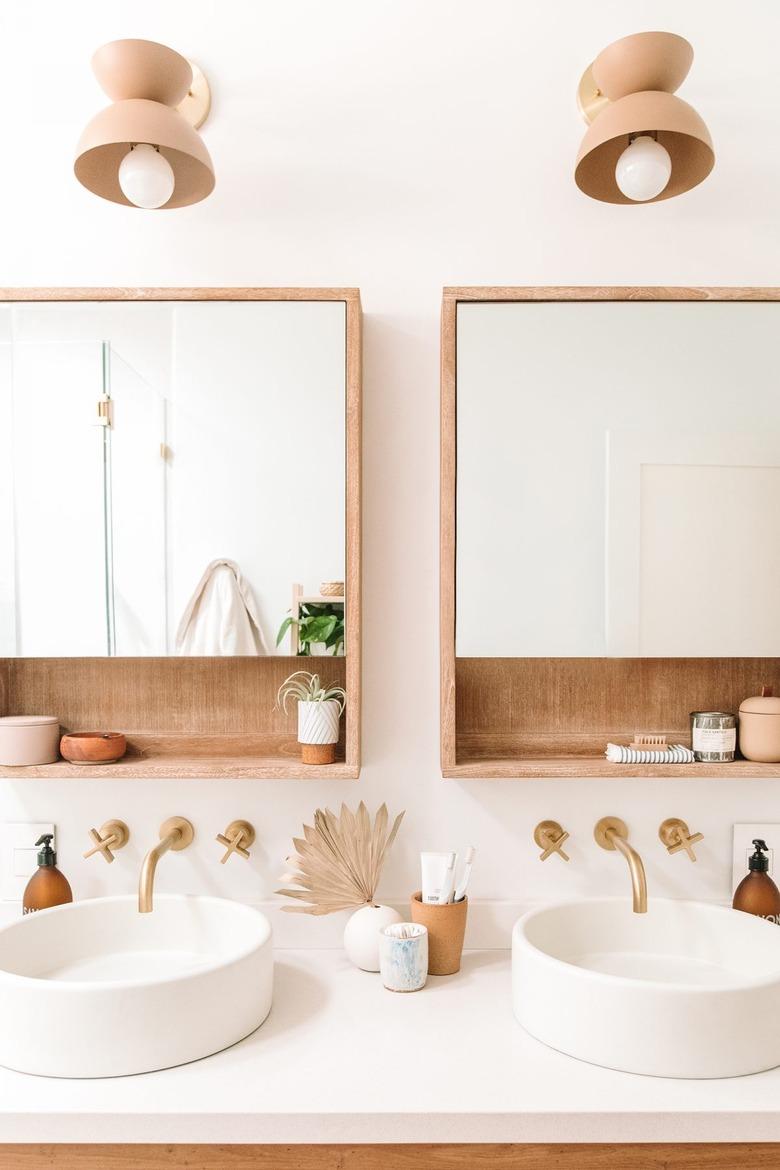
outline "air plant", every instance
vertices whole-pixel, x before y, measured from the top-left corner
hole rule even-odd
[[[388,833],[388,811],[384,803],[377,812],[373,825],[365,804],[361,801],[355,813],[343,804],[338,818],[328,809],[314,811],[314,827],[303,825],[303,838],[292,839],[296,853],[285,860],[291,871],[283,874],[280,880],[300,888],[283,888],[276,893],[310,904],[283,907],[284,911],[320,915],[373,904],[383,864],[398,831],[405,812],[399,813]]]
[[[287,714],[287,703],[289,699],[295,699],[301,702],[323,702],[337,701],[340,707],[339,714],[343,714],[346,702],[346,693],[343,687],[335,684],[322,684],[319,675],[303,671],[297,671],[290,675],[281,685],[277,694],[276,708],[282,710]]]

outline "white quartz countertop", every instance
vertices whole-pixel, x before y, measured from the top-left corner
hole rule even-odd
[[[0,1142],[226,1142],[231,1143],[520,1142],[780,1141],[780,1070],[727,1081],[685,1081],[648,1078],[596,1068],[551,1051],[527,1035],[513,1019],[510,996],[510,954],[505,950],[468,952],[459,976],[431,978],[423,991],[405,996],[385,991],[379,977],[352,968],[341,950],[277,951],[275,999],[270,1017],[257,1032],[231,1049],[187,1066],[132,1077],[80,1081],[39,1078],[0,1069]]]

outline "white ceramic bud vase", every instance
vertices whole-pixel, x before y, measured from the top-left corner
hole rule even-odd
[[[335,761],[335,746],[338,740],[341,705],[339,701],[331,699],[323,701],[298,701],[298,741],[301,745],[302,762],[309,764],[327,764]]]
[[[344,947],[350,961],[358,967],[367,971],[376,972],[380,971],[380,932],[384,927],[402,922],[402,916],[391,907],[380,905],[368,904],[353,913],[347,923],[344,933]]]

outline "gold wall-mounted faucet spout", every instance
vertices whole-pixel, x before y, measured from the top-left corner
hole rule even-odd
[[[142,865],[139,883],[138,902],[139,913],[149,913],[153,911],[154,878],[158,861],[168,850],[179,851],[190,845],[194,837],[194,829],[189,821],[181,817],[168,818],[161,826],[159,834],[160,840],[146,855]]]
[[[623,821],[615,817],[604,817],[595,825],[594,836],[598,844],[606,850],[619,851],[626,860],[629,868],[632,886],[633,912],[639,914],[647,912],[647,888],[645,870],[640,856],[628,842],[628,829]]]

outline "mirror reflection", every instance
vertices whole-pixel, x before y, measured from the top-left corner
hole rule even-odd
[[[345,306],[343,302],[215,301],[207,302],[91,302],[0,305],[0,657],[344,654],[345,462]]]
[[[461,657],[759,657],[780,655],[780,607],[776,604],[780,564],[780,400],[776,384],[775,339],[779,308],[771,302],[562,302],[459,303],[457,319],[457,655]]]

